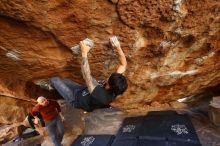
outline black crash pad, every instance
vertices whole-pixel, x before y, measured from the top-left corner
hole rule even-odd
[[[139,139],[154,140],[162,141],[181,142],[185,143],[183,142],[194,144],[200,144],[200,143],[194,128],[189,117],[190,116],[177,114],[176,112],[170,111],[160,111],[156,112],[150,112],[144,119],[142,126],[141,131],[139,134]]]
[[[149,112],[146,116],[134,117],[130,117],[125,119],[115,138],[111,135],[87,135],[78,137],[72,145],[73,146],[201,146],[198,138],[189,116],[185,115],[181,115],[173,111],[160,111],[156,112]]]
[[[137,141],[137,145],[135,146],[168,146],[168,141],[162,140],[152,140],[140,139]]]
[[[112,135],[82,135],[80,136],[73,142],[71,146],[111,146],[112,141],[113,143],[114,136]]]
[[[196,144],[184,142],[176,141],[159,140],[152,140],[140,139],[137,141],[137,145],[135,146],[201,146],[200,144]],[[122,144],[121,146],[123,146]],[[124,146],[126,146],[125,144]]]
[[[126,139],[115,139],[111,146],[137,146],[137,138],[128,138]]]
[[[133,139],[138,137],[142,127],[141,128],[144,117],[130,117],[125,119],[124,119],[123,123],[116,136],[116,139]]]

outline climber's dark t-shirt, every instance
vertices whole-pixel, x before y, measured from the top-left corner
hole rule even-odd
[[[116,96],[112,93],[111,92],[106,90],[105,88],[99,85],[95,87],[95,88],[91,94],[89,93],[88,88],[86,88],[78,92],[76,99],[76,103],[75,106],[76,108],[80,108],[84,110],[89,112],[95,110],[93,109],[102,108],[106,108],[110,106],[109,104],[114,100]]]

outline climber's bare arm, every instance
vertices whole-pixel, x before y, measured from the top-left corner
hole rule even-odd
[[[91,75],[90,69],[88,61],[88,53],[91,48],[90,47],[86,45],[81,41],[80,44],[81,51],[82,57],[81,70],[82,74],[87,86],[90,93],[92,93],[92,92],[98,84],[98,83]]]
[[[122,49],[121,48],[120,43],[117,38],[116,36],[112,37],[111,36],[110,41],[111,43],[114,48],[116,48],[118,54],[119,64],[119,65],[116,72],[118,73],[122,73],[121,74],[125,72],[127,65],[127,63],[126,58]]]
[[[121,74],[125,72],[126,71],[127,63],[126,58],[124,54],[122,49],[121,48],[121,47],[117,48],[116,47],[119,57],[118,56],[119,61],[119,65],[116,72],[118,73],[122,73]]]

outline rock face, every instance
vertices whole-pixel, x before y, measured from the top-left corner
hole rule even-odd
[[[12,97],[24,99],[28,100],[35,99],[38,94],[49,94],[39,89],[35,84],[42,80],[58,75],[72,79],[80,83],[84,83],[80,70],[80,55],[72,55],[69,48],[76,44],[81,40],[87,37],[92,38],[95,42],[95,46],[91,52],[89,58],[92,74],[95,78],[100,79],[106,78],[117,68],[117,57],[112,49],[109,47],[108,38],[113,35],[119,36],[121,44],[127,58],[128,64],[126,75],[129,82],[129,87],[125,94],[117,99],[112,105],[130,112],[148,110],[149,106],[154,106],[160,103],[166,104],[181,97],[194,95],[202,92],[207,88],[215,86],[220,83],[220,4],[219,0],[114,0],[110,1],[104,0],[35,0],[12,0],[14,1],[0,0],[0,94]]]

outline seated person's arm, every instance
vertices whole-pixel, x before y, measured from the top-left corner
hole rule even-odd
[[[88,61],[88,53],[91,48],[90,47],[86,45],[81,41],[80,44],[81,51],[82,55],[82,59],[81,70],[82,74],[87,86],[90,93],[92,93],[95,88],[98,84],[98,83],[91,75],[91,73]]]
[[[60,118],[64,121],[64,117],[61,112],[61,108],[57,101],[54,102],[55,104],[56,109],[59,114]]]
[[[31,114],[33,117],[36,116],[39,111],[39,109],[37,105],[36,106],[32,108],[31,113]]]
[[[53,101],[56,109],[59,114],[61,112],[61,108],[57,101]]]
[[[126,58],[124,53],[122,49],[121,48],[120,43],[117,38],[116,36],[110,38],[111,45],[115,48],[116,48],[118,54],[119,64],[119,65],[116,72],[118,73],[122,73],[121,74],[125,72],[127,64]]]
[[[45,124],[45,123],[39,110],[38,106],[34,106],[36,107],[32,108],[31,113],[33,117],[34,123],[35,124],[39,124],[38,118],[40,120],[41,127],[42,125],[44,128]],[[37,118],[35,118],[36,116]]]

